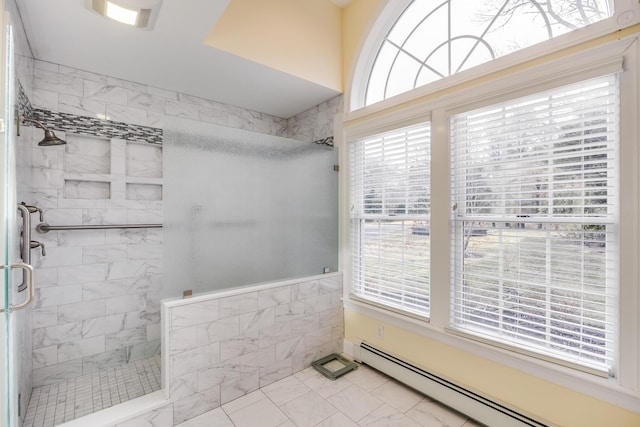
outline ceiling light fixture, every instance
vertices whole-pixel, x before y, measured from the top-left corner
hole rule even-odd
[[[87,0],[86,3],[87,8],[105,17],[109,18],[118,22],[144,29],[151,29],[158,14],[160,6],[162,0]]]
[[[122,23],[129,25],[136,25],[138,17],[138,10],[131,10],[120,6],[110,1],[106,1],[105,14],[107,17]]]

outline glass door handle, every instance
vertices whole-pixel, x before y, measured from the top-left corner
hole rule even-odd
[[[16,206],[21,213],[23,224],[20,243],[20,250],[22,261],[27,264],[31,264],[31,221],[30,214],[38,211],[42,220],[43,213],[41,209],[34,206],[26,205],[23,201]],[[18,292],[21,292],[25,290],[27,286],[27,274],[25,271],[22,282],[18,287]]]
[[[34,273],[33,268],[31,265],[22,262],[10,264],[9,269],[20,268],[25,272],[25,279],[26,287],[28,290],[28,295],[25,301],[21,303],[14,305],[10,305],[9,309],[13,311],[22,309],[28,306],[33,301],[34,293]],[[6,310],[4,308],[0,308],[0,314]],[[2,265],[0,269],[6,268],[8,266]]]

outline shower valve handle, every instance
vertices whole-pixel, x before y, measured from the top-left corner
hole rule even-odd
[[[41,252],[42,256],[46,256],[46,252],[45,245],[42,243],[37,241],[33,241],[33,239],[30,243],[30,248],[33,249],[39,247],[41,248]]]
[[[29,212],[29,213],[33,213],[38,212],[39,214],[40,222],[44,222],[44,214],[42,209],[38,207],[30,205],[26,205],[26,203],[22,202],[20,203],[27,208]]]

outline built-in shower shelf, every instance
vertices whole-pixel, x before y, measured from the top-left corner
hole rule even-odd
[[[162,185],[158,184],[138,183],[126,183],[126,200],[153,201],[162,201]]]
[[[110,182],[75,180],[65,179],[64,188],[64,198],[69,199],[110,199],[111,193],[111,186]]]

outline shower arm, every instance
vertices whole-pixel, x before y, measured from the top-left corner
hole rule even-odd
[[[48,130],[48,128],[40,121],[29,117],[23,116],[22,123],[27,122],[31,122],[35,124],[36,124],[36,126],[44,130]]]
[[[21,136],[20,129],[22,124],[26,122],[30,122],[34,123],[37,127],[45,131],[45,132],[50,130],[40,121],[36,119],[30,117],[24,116],[19,116],[17,122],[17,136]]]
[[[46,128],[42,122],[38,120],[25,116],[18,116],[16,130],[17,136],[21,136],[21,131],[20,133],[21,125],[22,124],[26,122],[31,122],[35,124],[38,127],[44,130],[46,130]]]

